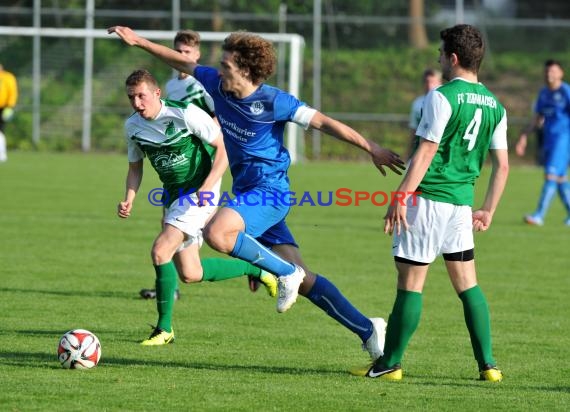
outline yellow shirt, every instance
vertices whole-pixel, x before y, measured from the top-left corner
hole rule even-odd
[[[11,73],[4,70],[0,72],[0,108],[10,107],[14,108],[17,102],[18,96],[17,84],[15,76]]]

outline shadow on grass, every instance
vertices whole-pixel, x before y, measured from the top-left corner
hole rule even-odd
[[[347,371],[338,371],[322,369],[300,368],[295,368],[279,366],[253,365],[217,364],[213,363],[189,361],[190,362],[172,362],[161,360],[151,360],[131,359],[112,357],[103,357],[98,367],[109,368],[118,368],[126,366],[143,366],[159,368],[183,368],[201,370],[219,371],[222,373],[229,371],[234,371],[255,372],[259,373],[292,375],[307,374],[335,376],[347,375]],[[55,354],[38,352],[34,353],[30,352],[16,352],[0,351],[0,366],[10,366],[15,367],[61,369]]]
[[[1,333],[3,334],[7,332],[14,333],[21,335],[30,336],[30,337],[39,336],[44,336],[57,337],[58,339],[67,331],[57,330],[12,330],[8,331],[4,329]]]
[[[183,362],[170,362],[162,360],[147,360],[112,357],[103,357],[98,368],[144,367],[163,368],[182,368],[206,371],[218,371],[223,374],[229,371],[238,372],[290,375],[304,375],[309,374],[317,376],[342,376],[353,379],[369,379],[351,376],[345,371],[310,368],[296,368],[280,366],[256,365],[218,364],[213,363],[193,361]],[[447,378],[416,376],[408,376],[404,382],[381,382],[390,385],[398,385],[407,384],[416,386],[435,387],[449,387],[464,388],[468,387],[487,391],[492,387],[498,389],[506,389],[518,391],[522,389],[526,391],[565,393],[570,393],[570,387],[557,385],[549,386],[520,386],[508,387],[503,384],[493,384],[475,379],[466,378],[460,381],[446,382]],[[16,352],[0,351],[0,366],[46,369],[62,369],[57,360],[55,354],[38,352]]]
[[[70,291],[46,290],[33,289],[9,288],[3,287],[5,288],[0,288],[0,293],[6,292],[13,293],[40,294],[69,297],[93,297],[114,298],[118,298],[138,300],[142,300],[138,294],[138,291],[129,292],[121,291],[76,291],[78,290]]]
[[[14,352],[0,351],[0,365],[33,368],[40,368],[59,369],[62,367],[58,364],[55,348],[53,353],[43,353],[39,352],[35,353],[29,352]]]
[[[0,336],[3,335],[13,334],[22,335],[30,338],[47,336],[57,340],[68,330],[79,329],[79,328],[68,327],[56,330],[23,329],[0,329]],[[142,339],[132,339],[130,333],[125,333],[124,330],[112,329],[107,329],[98,327],[92,330],[98,336],[108,334],[112,334],[120,336],[122,334],[126,336],[113,338],[113,342],[122,342],[130,344],[139,344]],[[154,325],[149,325],[149,333],[154,329]]]

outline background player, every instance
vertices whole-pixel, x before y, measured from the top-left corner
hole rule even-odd
[[[179,71],[177,75],[168,81],[165,86],[165,94],[167,99],[188,102],[195,104],[207,112],[213,117],[215,116],[215,111],[213,99],[205,90],[201,83],[195,79],[192,75]],[[176,33],[174,40],[174,49],[180,53],[195,61],[199,61],[201,56],[200,47],[200,35],[196,32],[192,30],[182,30]]]
[[[416,131],[421,119],[422,108],[425,97],[429,91],[441,85],[441,72],[430,68],[424,70],[422,77],[422,82],[424,93],[416,98],[412,103],[409,116],[408,126],[410,130],[410,138],[409,147],[407,155],[408,160],[410,158],[416,145]]]
[[[542,137],[542,143],[538,150],[542,151],[542,158],[544,162],[544,182],[536,210],[531,214],[524,217],[526,223],[540,226],[544,224],[544,218],[557,189],[568,215],[564,223],[570,227],[570,185],[567,180],[567,171],[570,159],[570,85],[563,81],[564,72],[561,63],[555,60],[546,60],[544,67],[544,73],[545,85],[539,92],[534,109],[535,113],[531,122],[520,136],[516,145],[516,154],[522,157],[525,153],[529,134],[534,130],[541,129]]]

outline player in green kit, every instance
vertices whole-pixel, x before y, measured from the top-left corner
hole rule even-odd
[[[202,228],[215,212],[219,197],[221,178],[228,164],[225,148],[219,127],[209,115],[194,104],[160,99],[160,89],[154,77],[147,70],[136,70],[126,80],[127,95],[135,112],[125,121],[129,166],[126,182],[125,199],[118,204],[118,217],[129,218],[143,175],[143,158],[147,157],[163,184],[164,215],[162,229],[152,245],[151,255],[156,274],[156,289],[158,321],[150,337],[140,344],[147,346],[165,345],[173,341],[172,314],[178,275],[183,282],[216,281],[252,274],[262,275],[260,269],[246,262],[235,259],[199,259],[199,249],[202,243]]]
[[[195,104],[214,117],[215,113],[214,103],[212,98],[205,90],[201,83],[188,73],[178,72],[178,74],[167,82],[165,86],[165,91],[167,99],[189,102]],[[174,40],[174,50],[197,61],[200,59],[200,34],[192,30],[182,30],[176,33]]]
[[[367,369],[354,369],[352,373],[389,380],[402,380],[401,360],[407,345],[418,325],[422,309],[422,292],[430,263],[442,254],[452,284],[463,305],[464,314],[481,380],[496,382],[502,380],[502,373],[497,367],[492,351],[489,309],[484,294],[478,285],[475,268],[473,231],[486,231],[490,225],[506,183],[509,169],[506,138],[507,118],[505,109],[488,89],[478,81],[478,72],[484,53],[483,39],[479,30],[469,25],[458,25],[441,31],[440,63],[443,75],[448,83],[433,90],[426,96],[421,120],[416,133],[418,143],[407,172],[397,191],[403,193],[422,192],[416,197],[410,196],[406,202],[398,202],[390,207],[385,218],[385,233],[393,235],[393,253],[398,274],[396,299],[388,323],[384,355]],[[475,184],[488,152],[492,161],[492,172],[482,208],[472,211]]]

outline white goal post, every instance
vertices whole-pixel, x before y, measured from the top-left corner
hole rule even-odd
[[[41,37],[72,38],[85,39],[84,60],[83,120],[81,148],[88,152],[91,148],[92,85],[93,67],[93,39],[121,40],[115,35],[109,35],[105,29],[83,28],[71,29],[39,27],[14,27],[0,26],[0,36],[28,36],[34,38],[33,49],[33,92],[33,140],[36,144],[40,139],[40,109],[41,69],[41,45],[40,41]],[[280,44],[285,44],[289,46],[288,73],[288,92],[299,98],[302,79],[302,71],[304,44],[304,38],[298,34],[282,33],[257,33],[268,40]],[[289,123],[286,130],[286,145],[290,153],[292,163],[298,162],[302,148],[298,143],[302,136],[302,129],[293,123]],[[153,40],[173,40],[176,31],[137,30],[137,33],[143,37]],[[231,33],[227,32],[206,32],[200,31],[201,42],[221,42]]]

